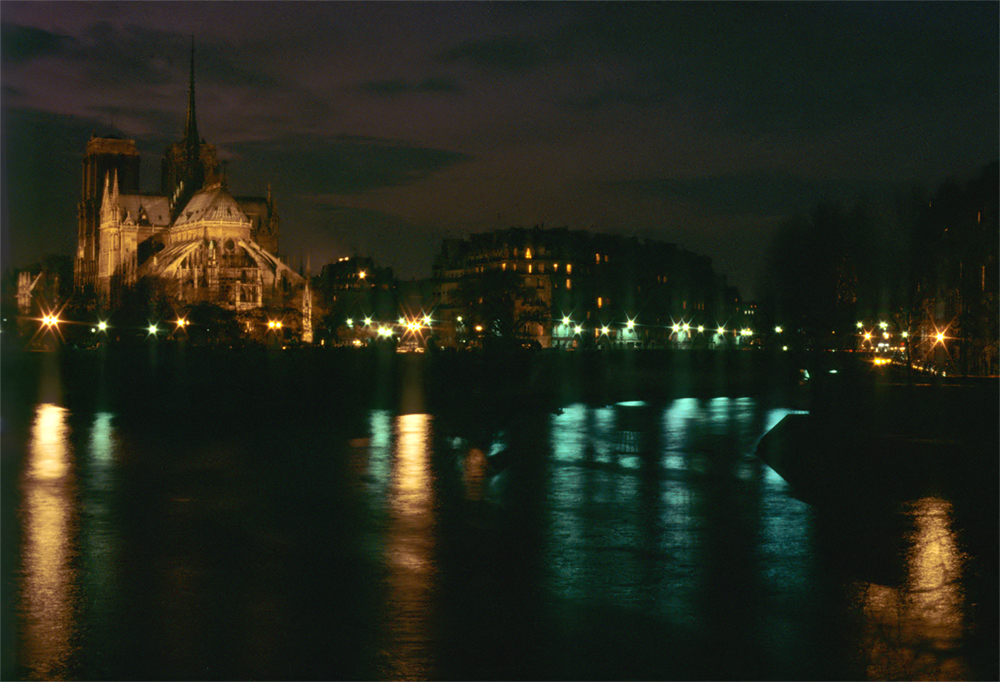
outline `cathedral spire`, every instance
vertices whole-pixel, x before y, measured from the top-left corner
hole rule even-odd
[[[188,161],[193,164],[198,161],[200,146],[200,140],[197,128],[195,106],[194,56],[194,38],[192,34],[191,41],[190,66],[189,87],[189,98],[184,135],[186,151],[188,155]]]

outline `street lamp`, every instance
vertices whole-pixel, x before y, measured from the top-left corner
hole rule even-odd
[[[775,327],[775,332],[779,334],[783,333],[783,329],[780,325]]]
[[[346,325],[349,327],[353,327],[353,319],[351,318],[347,318],[346,321]]]
[[[98,326],[98,330],[103,332],[107,330],[108,324],[104,321],[99,321]]]

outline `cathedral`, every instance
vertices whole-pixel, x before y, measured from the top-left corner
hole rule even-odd
[[[304,280],[278,257],[279,218],[269,187],[266,197],[235,197],[228,191],[226,173],[220,173],[216,148],[199,136],[195,110],[194,52],[192,43],[187,113],[183,138],[166,149],[162,160],[160,193],[141,193],[139,187],[139,154],[134,141],[111,137],[91,137],[83,161],[82,196],[78,211],[78,244],[74,267],[74,285],[77,291],[95,295],[103,305],[115,307],[126,290],[142,280],[151,281],[165,295],[182,306],[206,301],[228,309],[243,310],[269,304],[302,288]]]

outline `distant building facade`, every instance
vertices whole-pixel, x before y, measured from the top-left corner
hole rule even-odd
[[[274,298],[283,298],[306,283],[278,257],[279,217],[269,188],[266,197],[235,197],[228,191],[226,175],[220,172],[215,148],[198,135],[195,107],[193,44],[188,107],[183,138],[166,149],[161,163],[161,193],[140,193],[140,157],[134,141],[108,137],[93,137],[88,143],[83,161],[82,196],[78,208],[78,244],[74,264],[74,288],[79,292],[95,295],[103,305],[115,307],[125,291],[143,279],[153,282],[179,304],[208,302],[228,309],[244,310],[264,305]]]
[[[739,300],[735,288],[728,285],[725,277],[714,272],[709,258],[665,242],[575,230],[534,228],[503,229],[445,241],[434,265],[436,317],[441,320],[443,345],[461,345],[477,335],[512,333],[523,341],[543,347],[659,347],[725,343],[725,337],[717,333],[734,315]]]

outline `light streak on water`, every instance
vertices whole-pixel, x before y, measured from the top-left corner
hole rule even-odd
[[[73,562],[76,551],[74,532],[77,514],[72,494],[72,462],[68,439],[67,410],[49,403],[38,405],[31,431],[28,463],[22,483],[24,527],[22,558],[23,565],[20,583],[24,610],[22,640],[24,650],[23,659],[30,662],[31,676],[46,679],[61,678],[73,651],[75,615],[74,605],[79,578]]]

